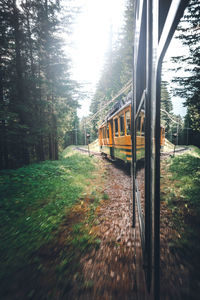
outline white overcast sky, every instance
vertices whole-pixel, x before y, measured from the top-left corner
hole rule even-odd
[[[80,103],[82,106],[78,113],[79,117],[85,116],[89,114],[89,108],[92,96],[95,91],[95,87],[100,77],[104,62],[105,54],[108,49],[109,43],[109,35],[111,24],[113,29],[114,36],[113,39],[115,40],[124,23],[124,12],[126,0],[73,0],[72,3],[81,7],[81,13],[77,16],[75,24],[73,25],[72,46],[70,52],[72,60],[72,74],[73,78],[83,84],[85,91],[89,92],[90,96],[85,100]],[[173,67],[170,61],[171,56],[184,54],[184,50],[182,47],[181,43],[173,38],[173,39],[169,47],[164,61],[166,61],[163,67],[163,79],[169,82],[177,73],[169,71],[169,67]],[[185,115],[186,111],[182,104],[183,100],[176,97],[172,97],[172,100],[175,114]],[[170,89],[174,86],[170,83]]]
[[[89,108],[92,95],[95,91],[95,87],[100,77],[104,62],[106,52],[109,46],[109,33],[112,24],[113,36],[113,42],[117,38],[117,34],[120,30],[123,24],[124,11],[126,0],[76,0],[75,3],[81,6],[81,13],[77,15],[76,21],[73,27],[72,42],[73,46],[71,50],[72,65],[73,65],[72,71],[73,78],[84,84],[85,82],[85,91],[88,91],[91,95],[88,100],[85,100],[80,103],[82,107],[77,114],[81,117],[89,114]]]
[[[174,83],[172,83],[172,79],[177,76],[184,76],[188,75],[181,70],[176,72],[169,69],[177,67],[177,63],[175,66],[175,64],[171,62],[171,57],[176,56],[184,56],[187,52],[187,48],[182,45],[181,41],[173,37],[165,55],[163,64],[162,69],[162,80],[166,80],[169,84],[168,89],[170,93],[173,106],[173,112],[178,115],[179,113],[182,117],[186,115],[187,109],[183,105],[184,99],[177,97],[173,96],[173,92],[176,88],[178,86]]]

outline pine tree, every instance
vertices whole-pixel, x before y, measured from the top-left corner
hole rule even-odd
[[[63,52],[63,42],[60,33],[64,31],[62,25],[66,27],[68,32],[71,21],[71,10],[65,17],[65,23],[61,24],[61,6],[60,1],[48,0],[29,0],[13,1],[3,0],[0,4],[0,40],[2,46],[0,50],[0,150],[1,157],[0,162],[0,168],[9,168],[18,167],[35,161],[39,161],[47,159],[58,159],[58,150],[63,146],[65,134],[73,122],[74,118],[71,113],[77,110],[78,103],[78,84],[70,79],[69,67],[69,60]]]
[[[169,92],[168,91],[168,83],[165,81],[163,81],[161,85],[161,123],[165,128],[165,133],[167,138],[171,140],[172,130],[172,122],[168,114],[166,113],[172,114],[172,111],[173,107]]]
[[[124,22],[125,22],[124,27],[117,41],[115,46],[109,47],[106,58],[102,75],[98,83],[96,91],[90,107],[90,110],[93,114],[100,110],[102,106],[106,104],[113,96],[117,94],[122,87],[130,80],[132,76],[133,58],[133,40],[134,6],[134,0],[127,0]],[[100,113],[93,122],[93,130],[94,138],[97,134],[97,124],[101,117]],[[107,110],[103,111],[104,116],[110,108],[108,105]],[[124,94],[120,96],[122,100],[122,98],[127,95]],[[116,99],[117,102],[120,99]]]
[[[182,57],[178,56],[174,57],[173,60],[180,65],[179,69],[182,69],[186,72],[190,73],[184,77],[177,77],[174,81],[178,83],[181,87],[176,91],[176,95],[185,98],[185,105],[188,109],[188,116],[191,121],[191,128],[196,132],[200,132],[200,21],[200,15],[199,0],[190,0],[187,10],[180,23],[178,30],[178,37],[184,45],[188,47],[189,51],[188,55]]]

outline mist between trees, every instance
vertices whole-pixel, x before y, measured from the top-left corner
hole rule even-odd
[[[65,54],[63,50],[64,43],[62,38],[63,33],[70,38],[72,22],[77,15],[78,8],[74,8],[65,1],[66,10],[61,5],[63,1],[37,0],[10,1],[4,0],[0,4],[0,41],[1,45],[0,52],[0,169],[19,167],[37,161],[58,159],[59,150],[71,144],[84,144],[86,131],[90,131],[91,141],[98,137],[98,125],[103,118],[103,114],[98,114],[88,126],[86,117],[80,121],[77,116],[78,100],[84,97],[80,91],[80,85],[70,78],[70,57]],[[200,12],[197,0],[191,0],[179,26],[178,35],[182,42],[189,47],[189,56],[173,58],[177,62],[187,61],[191,73],[187,77],[173,79],[179,83],[181,88],[176,90],[174,94],[184,97],[188,110],[185,120],[172,114],[172,97],[169,91],[169,83],[163,81],[161,89],[161,108],[171,114],[179,123],[179,143],[192,144],[199,146],[200,134],[200,90],[200,72],[199,45],[200,33],[199,26]],[[96,113],[103,106],[129,81],[132,75],[134,44],[133,38],[134,20],[134,0],[127,0],[124,15],[124,25],[115,44],[113,46],[112,27],[110,31],[110,44],[106,55],[104,67],[100,78],[90,107],[91,115]],[[165,126],[167,138],[173,142],[173,133],[177,131],[177,126],[171,122],[167,115],[161,113],[161,123]]]
[[[0,168],[13,168],[28,164],[35,161],[40,161],[48,159],[54,160],[58,158],[59,149],[64,146],[64,138],[67,132],[72,128],[78,105],[78,98],[80,97],[78,84],[70,79],[70,59],[66,55],[63,50],[64,43],[61,37],[63,33],[69,37],[73,18],[76,14],[77,9],[72,7],[66,11],[60,4],[61,1],[35,0],[11,1],[3,0],[0,4],[0,120]]]

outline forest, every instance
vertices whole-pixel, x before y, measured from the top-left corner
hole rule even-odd
[[[142,252],[139,236],[139,223],[133,228],[132,182],[130,165],[100,157],[98,144],[98,128],[111,106],[124,99],[131,90],[132,71],[134,48],[134,16],[135,0],[125,0],[124,23],[115,41],[110,27],[110,39],[102,71],[91,100],[89,116],[79,118],[78,109],[88,96],[82,89],[83,83],[72,79],[72,58],[69,50],[72,45],[73,25],[81,14],[81,8],[71,0],[1,0],[0,5],[0,199],[0,299],[13,299],[137,299],[141,291],[136,276],[145,269],[141,256],[137,256],[136,251]],[[198,0],[190,0],[187,8],[176,32],[176,36],[188,50],[186,55],[181,57],[174,53],[174,72],[181,69],[185,72],[183,77],[173,76],[178,89],[171,90],[171,83],[163,80],[161,86],[161,124],[165,127],[166,141],[166,156],[161,156],[160,171],[160,280],[161,294],[167,295],[168,299],[199,299],[200,275],[199,257],[200,249],[199,231],[200,209],[199,201],[200,185],[200,46],[200,13]],[[173,98],[176,96],[182,97],[187,113],[184,118],[173,113]],[[144,198],[144,169],[138,164],[141,193]],[[175,152],[174,144],[182,145],[178,149],[179,153]],[[81,152],[74,145],[84,145]],[[138,260],[143,266],[138,269]],[[90,141],[86,136],[90,133]],[[178,139],[173,136],[178,133]]]
[[[1,45],[0,54],[0,132],[1,139],[0,144],[0,168],[16,168],[33,162],[47,160],[54,160],[58,159],[58,151],[63,147],[65,135],[71,128],[76,117],[76,110],[78,106],[79,90],[79,85],[70,78],[70,58],[63,52],[64,42],[62,37],[64,33],[69,36],[71,31],[70,27],[74,16],[78,8],[62,9],[60,1],[43,1],[39,0],[29,1],[4,1],[0,2],[0,41]]]
[[[92,140],[96,139],[99,125],[110,106],[100,113],[96,113],[131,79],[132,73],[133,50],[134,0],[127,0],[124,15],[124,24],[116,42],[112,43],[112,30],[110,34],[110,44],[107,51],[103,70],[90,106],[91,115],[80,120],[77,115],[77,109],[83,96],[80,88],[81,84],[71,79],[71,59],[64,49],[63,33],[70,38],[71,32],[71,26],[78,15],[79,8],[62,1],[43,0],[21,1],[9,1],[3,0],[0,4],[0,39],[1,43],[0,58],[0,169],[15,168],[35,162],[46,160],[57,160],[60,151],[70,144],[84,144],[86,129],[90,134]],[[177,130],[177,122],[179,126],[179,144],[193,144],[199,146],[199,133],[200,129],[199,118],[200,103],[199,94],[199,66],[200,62],[199,53],[199,12],[197,0],[191,0],[188,9],[181,21],[178,30],[177,36],[189,50],[189,57],[173,57],[174,61],[179,62],[180,69],[183,61],[187,63],[186,71],[190,70],[190,76],[173,79],[180,85],[180,89],[175,90],[174,94],[184,97],[187,114],[184,120],[180,117],[173,114],[172,93],[167,82],[162,82],[161,97],[162,118],[161,123],[166,127],[166,137],[173,143],[173,135]],[[127,95],[124,94],[114,101],[118,101]],[[94,113],[98,114],[90,121]]]

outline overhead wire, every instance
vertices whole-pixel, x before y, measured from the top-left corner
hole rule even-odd
[[[109,101],[103,106],[94,114],[85,122],[88,123],[89,123],[97,117],[97,115],[101,112],[109,105],[115,101],[118,97],[129,89],[132,85],[132,80],[133,79],[129,80],[125,86]],[[179,122],[178,122],[172,118],[168,112],[166,110],[162,109],[160,110],[165,113],[166,115],[167,113],[167,115],[171,121],[179,125]]]
[[[165,113],[166,113],[168,117],[169,117],[171,121],[179,125],[179,122],[173,119],[167,111],[163,109],[160,110]]]
[[[131,87],[132,83],[132,79],[130,80],[129,80],[125,86],[109,101],[102,107],[90,118],[85,122],[89,123],[90,122],[101,112],[109,105],[115,101],[119,96],[125,92]]]

